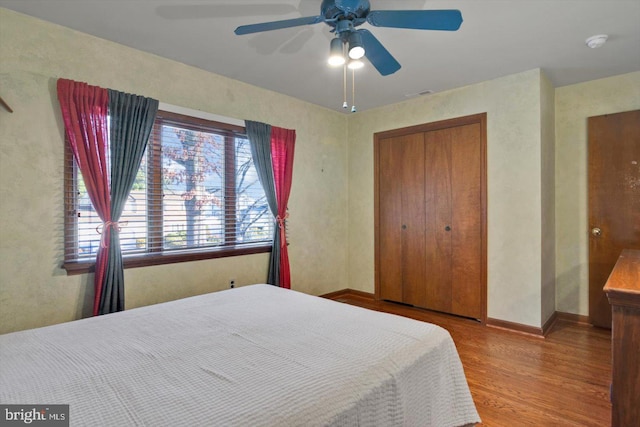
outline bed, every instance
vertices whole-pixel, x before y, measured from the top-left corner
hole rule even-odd
[[[435,325],[357,307],[267,285],[252,285],[92,318],[0,336],[0,404],[69,404],[71,426],[462,426],[480,423],[453,340],[447,331]]]

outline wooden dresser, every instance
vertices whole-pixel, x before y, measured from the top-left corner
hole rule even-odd
[[[624,250],[620,256],[604,288],[606,294],[612,309],[612,387],[611,391],[612,407],[612,427],[640,426],[640,250]]]

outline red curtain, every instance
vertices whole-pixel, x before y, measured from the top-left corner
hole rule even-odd
[[[109,101],[108,90],[83,83],[60,78],[57,82],[57,90],[67,139],[86,186],[88,194],[97,213],[105,225],[102,231],[101,245],[98,250],[96,261],[94,281],[95,286],[94,315],[98,314],[102,289],[107,263],[110,241],[110,234],[107,229],[111,224],[111,220],[108,151],[108,105]]]
[[[278,210],[278,214],[276,219],[280,230],[280,281],[279,286],[285,288],[290,289],[291,280],[290,275],[290,269],[285,230],[285,221],[288,216],[287,207],[292,181],[293,162],[296,136],[295,131],[271,126],[271,148],[273,171]]]

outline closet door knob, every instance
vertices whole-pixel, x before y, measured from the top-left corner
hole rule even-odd
[[[452,228],[448,225],[446,226],[445,227],[445,231],[450,231],[451,229]]]
[[[407,227],[407,226],[403,224],[402,227],[402,229],[406,229]]]

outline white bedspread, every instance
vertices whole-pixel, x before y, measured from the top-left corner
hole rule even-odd
[[[0,336],[0,404],[70,404],[71,426],[331,426],[459,426],[479,421],[455,346],[447,331],[438,326],[360,308],[267,285],[253,285],[73,322]]]

